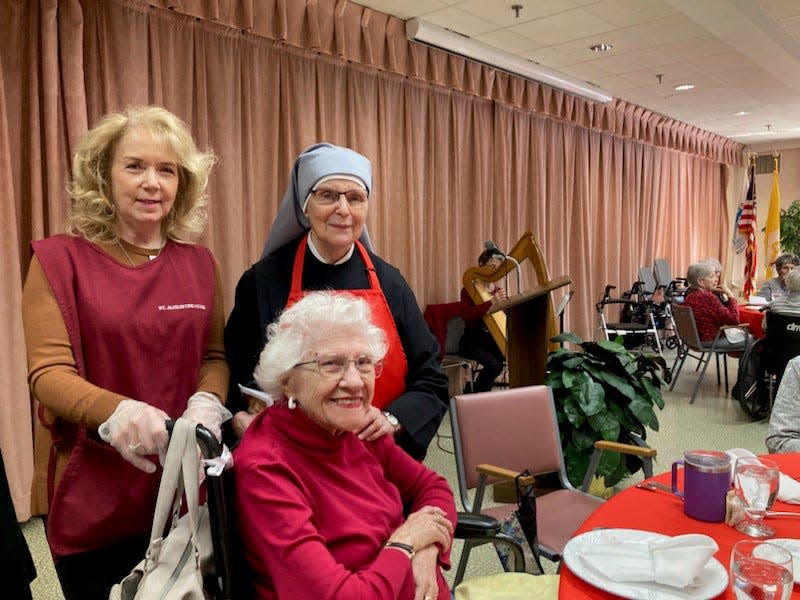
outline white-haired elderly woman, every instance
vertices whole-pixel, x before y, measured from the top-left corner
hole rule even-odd
[[[265,339],[266,326],[275,321],[283,309],[313,290],[341,290],[362,298],[370,304],[373,322],[385,331],[387,343],[387,361],[383,375],[376,386],[373,408],[365,414],[359,433],[362,439],[372,440],[381,435],[393,435],[401,447],[417,459],[423,459],[449,403],[447,378],[440,366],[438,343],[427,326],[411,289],[398,269],[384,261],[372,251],[366,225],[367,215],[374,200],[371,163],[367,158],[351,149],[320,142],[308,148],[296,158],[289,183],[260,260],[243,274],[236,288],[235,303],[225,328],[226,353],[231,370],[230,410],[234,412],[233,429],[238,436],[251,421],[236,384],[249,384]]]
[[[255,372],[255,381],[278,401],[255,418],[235,452],[236,505],[245,556],[254,576],[255,595],[261,599],[284,598],[316,600],[322,598],[419,599],[450,599],[440,568],[449,568],[449,551],[456,514],[453,496],[446,480],[403,452],[389,435],[365,442],[355,435],[371,405],[376,380],[381,374],[386,345],[384,332],[372,323],[367,302],[344,293],[312,292],[290,307],[268,329],[268,339]]]
[[[713,261],[703,260],[691,264],[687,271],[687,280],[690,286],[685,296],[683,304],[692,308],[700,337],[701,341],[713,341],[720,327],[728,325],[737,325],[739,321],[739,312],[737,300],[728,286],[719,282],[719,273],[717,265]],[[723,345],[728,343],[723,341]]]

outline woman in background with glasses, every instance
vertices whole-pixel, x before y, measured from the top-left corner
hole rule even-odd
[[[287,598],[450,599],[440,568],[449,568],[449,552],[456,515],[453,495],[445,479],[402,452],[387,435],[368,442],[356,438],[371,407],[373,395],[382,373],[387,345],[385,332],[371,322],[368,302],[345,293],[315,291],[291,306],[267,330],[268,339],[255,371],[256,383],[275,399],[275,404],[255,417],[234,456],[237,511],[245,557],[252,572],[257,599]]]
[[[387,351],[384,371],[376,387],[373,405],[363,418],[358,434],[361,439],[372,440],[384,435],[394,435],[399,445],[413,457],[421,460],[438,428],[448,403],[447,379],[438,362],[438,344],[426,325],[412,291],[398,270],[373,253],[365,225],[371,199],[372,173],[369,159],[350,149],[321,142],[307,149],[296,159],[286,191],[260,260],[242,275],[237,287],[234,307],[226,326],[225,343],[232,384],[228,405],[234,413],[233,430],[240,437],[252,419],[236,385],[252,385],[253,371],[265,342],[266,327],[275,320],[281,311],[314,290],[345,290],[369,303],[373,321],[386,333]]]

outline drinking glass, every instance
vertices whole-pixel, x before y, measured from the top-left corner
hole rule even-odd
[[[754,457],[741,457],[736,460],[734,471],[734,490],[742,503],[746,517],[736,525],[737,530],[751,537],[763,538],[775,536],[775,531],[763,523],[764,516],[775,500],[779,484],[779,470],[777,464],[771,460]]]
[[[766,542],[755,540],[740,540],[734,546],[731,554],[730,571],[732,587],[737,600],[789,600],[793,590],[793,570],[792,555],[783,548]]]

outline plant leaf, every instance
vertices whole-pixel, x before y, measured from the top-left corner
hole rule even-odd
[[[588,469],[590,454],[577,450],[573,444],[568,444],[565,448],[564,455],[565,465],[567,473],[567,477],[574,486],[578,487],[582,482],[583,477]]]
[[[630,403],[630,409],[639,420],[645,425],[656,431],[658,430],[659,426],[658,420],[650,403],[642,398],[637,398]]]
[[[572,332],[565,332],[555,336],[550,339],[551,342],[557,343],[566,342],[570,342],[577,345],[581,345],[585,342],[576,334]]]
[[[636,393],[630,383],[615,373],[588,365],[586,365],[586,370],[592,374],[595,378],[605,382],[617,390],[626,397],[632,400],[636,397]]]
[[[617,441],[620,431],[620,425],[619,423],[612,413],[607,410],[587,418],[592,428],[601,435],[604,440]]]
[[[580,406],[586,416],[590,417],[600,413],[606,410],[605,391],[602,385],[586,377],[581,383],[577,391],[578,395],[577,399]]]
[[[578,429],[585,423],[586,418],[581,409],[577,398],[572,393],[563,402],[564,413],[567,419],[572,425],[574,428]]]
[[[596,436],[591,436],[582,430],[574,430],[572,437],[572,442],[576,449],[582,451],[591,448],[593,453],[594,444],[596,440]]]
[[[606,485],[610,487],[615,485],[625,477],[629,472],[628,468],[624,460],[620,460],[616,468],[611,472],[605,475],[604,474]]]
[[[565,360],[563,362],[564,367],[571,369],[573,369],[581,365],[582,362],[584,362],[584,358],[579,354],[581,353],[576,353],[576,356]]]
[[[615,452],[603,452],[598,463],[597,474],[605,476],[612,474],[617,470],[622,460],[622,454]],[[608,485],[607,481],[606,485]]]
[[[566,370],[562,373],[561,380],[565,388],[572,388],[579,377],[579,373],[575,371]]]
[[[652,402],[660,408],[658,409],[663,409],[665,404],[664,401],[663,396],[648,377],[642,377],[642,385]]]

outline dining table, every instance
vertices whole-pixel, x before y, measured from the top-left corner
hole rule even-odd
[[[586,519],[573,536],[599,529],[618,528],[641,530],[673,536],[691,533],[700,533],[712,537],[720,548],[714,556],[728,572],[731,552],[734,543],[742,539],[753,539],[724,523],[712,523],[696,520],[684,514],[682,499],[666,491],[653,491],[632,486],[613,496],[599,507]],[[562,561],[559,586],[559,599],[567,600],[586,599],[612,599],[620,597],[604,591],[581,579]],[[775,538],[785,538],[800,539],[800,505],[791,504],[776,500],[772,510],[798,513],[796,517],[768,517],[767,522],[776,532]],[[764,455],[777,463],[782,473],[795,479],[800,477],[800,453]],[[671,484],[671,471],[654,476],[651,480],[667,485]],[[736,598],[729,584],[727,589],[713,599],[718,600]],[[795,585],[791,598],[800,600],[800,585]],[[682,488],[683,469],[678,469],[678,486]]]
[[[757,339],[764,338],[765,334],[762,324],[764,313],[762,310],[763,306],[753,306],[745,304],[739,305],[739,323],[748,324],[750,333]]]

